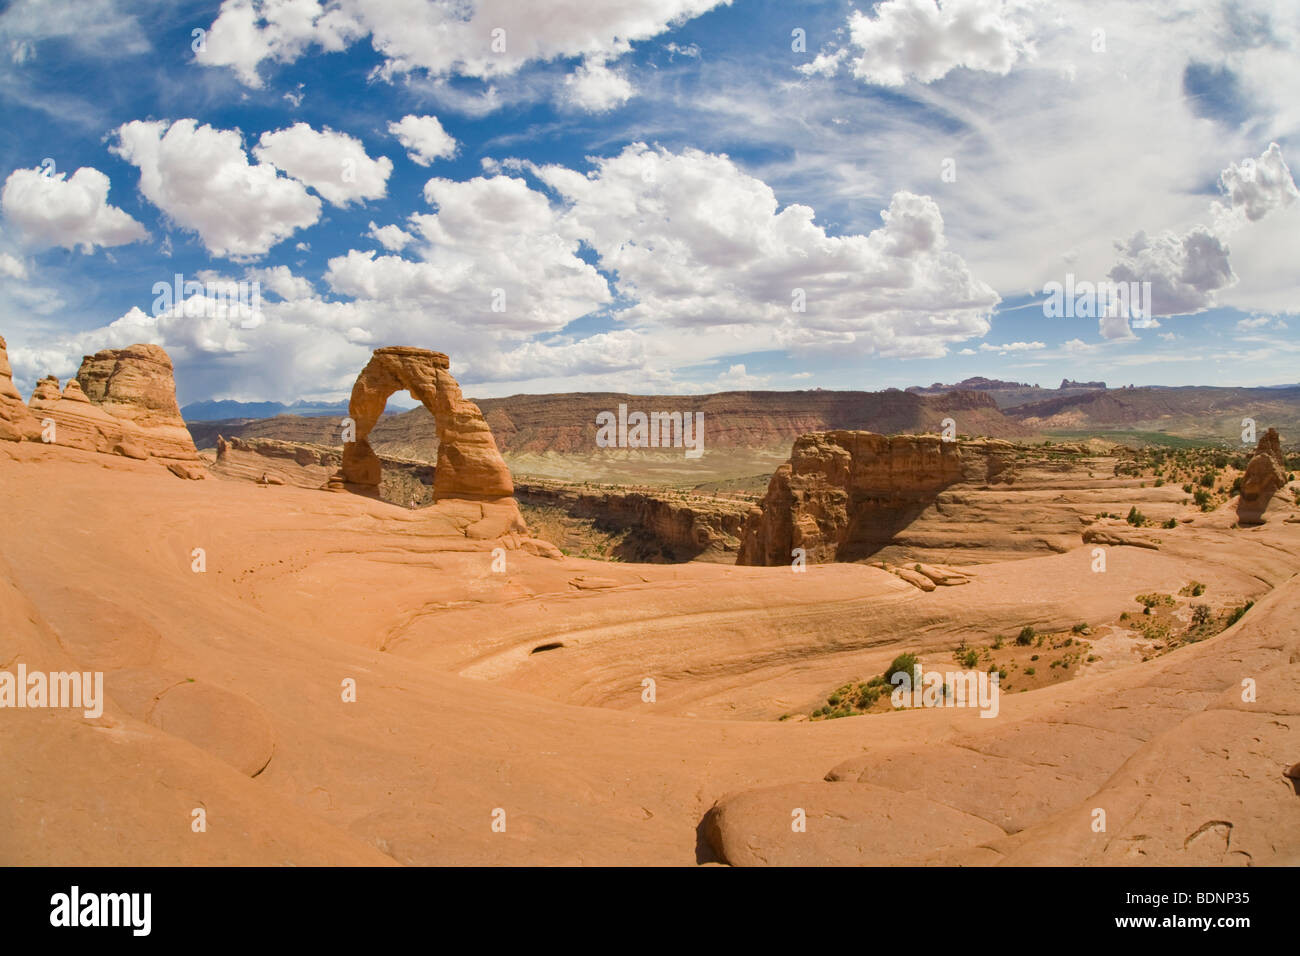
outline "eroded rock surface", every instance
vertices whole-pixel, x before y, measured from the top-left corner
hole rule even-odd
[[[858,431],[829,431],[803,435],[795,442],[790,460],[774,472],[765,499],[748,517],[737,564],[770,566],[790,563],[793,549],[802,549],[808,563],[853,560],[869,555],[919,515],[942,490],[956,483],[1012,482],[1015,446],[1001,440],[943,441],[937,436],[885,435]]]
[[[1245,524],[1258,524],[1264,522],[1263,514],[1274,493],[1286,484],[1286,472],[1278,432],[1271,427],[1259,441],[1254,455],[1250,461],[1242,481],[1241,491],[1237,506],[1238,522]]]
[[[41,440],[43,421],[53,422],[52,443],[103,454],[114,454],[137,460],[155,459],[182,478],[204,478],[206,473],[177,406],[172,365],[165,351],[158,346],[138,344],[124,349],[108,349],[84,358],[77,378],[70,380],[61,392],[58,378],[48,375],[36,384],[25,417],[12,403],[17,394],[0,341],[0,433],[12,440]]]
[[[39,422],[31,413],[12,380],[12,371],[7,355],[7,346],[4,338],[0,336],[0,440],[7,441],[39,440],[41,429]]]
[[[388,398],[397,390],[406,390],[432,413],[437,423],[438,447],[434,489],[434,498],[500,498],[513,496],[513,481],[478,405],[464,399],[458,384],[450,374],[447,354],[411,347],[389,347],[376,350],[355,383],[348,411],[356,426],[355,441],[345,443],[340,477],[345,483],[371,489],[378,488],[383,465],[366,439],[382,414]]]

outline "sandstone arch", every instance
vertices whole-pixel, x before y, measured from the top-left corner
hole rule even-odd
[[[345,443],[338,479],[364,493],[377,493],[383,466],[367,439],[393,392],[404,389],[434,415],[439,443],[433,488],[434,498],[500,498],[513,496],[514,490],[511,476],[478,405],[463,398],[459,385],[450,374],[448,355],[414,347],[397,346],[377,349],[356,380],[349,403],[349,414],[355,423],[355,441]]]

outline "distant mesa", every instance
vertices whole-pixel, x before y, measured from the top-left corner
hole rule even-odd
[[[927,388],[916,386],[910,387],[906,391],[916,393],[928,393],[958,390],[969,390],[984,391],[1008,389],[1028,389],[1038,387],[1028,383],[1024,383],[992,379],[981,376],[974,376],[952,385],[936,382]]]
[[[1270,428],[1259,440],[1254,455],[1248,464],[1242,480],[1241,490],[1237,505],[1238,522],[1242,524],[1260,524],[1264,522],[1263,514],[1273,494],[1286,484],[1285,462],[1282,455],[1279,435],[1275,428]]]
[[[908,388],[908,392],[927,395],[960,390],[1017,392],[1027,390],[1046,392],[1051,389],[1042,389],[1038,384],[992,379],[981,376],[974,376],[954,384],[947,384],[936,382],[927,387],[915,386]],[[1085,382],[1063,379],[1058,389],[1059,391],[1106,390],[1108,385],[1103,381],[1091,381]]]
[[[49,375],[38,382],[26,407],[20,409],[21,397],[13,385],[4,339],[0,338],[0,439],[14,441],[41,441],[45,419],[54,422],[54,444],[105,454],[114,454],[138,460],[154,458],[180,477],[197,479],[207,476],[177,407],[172,364],[166,352],[156,345],[136,344],[123,349],[106,349],[84,358],[78,374],[61,390],[58,378]]]

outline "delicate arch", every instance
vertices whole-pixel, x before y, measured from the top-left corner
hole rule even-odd
[[[349,485],[359,486],[364,494],[377,489],[382,473],[382,465],[367,439],[393,393],[404,388],[434,416],[439,444],[433,490],[434,498],[497,498],[513,496],[513,480],[478,405],[463,398],[459,385],[450,374],[448,355],[423,349],[402,346],[376,349],[354,385],[348,411],[355,424],[355,441],[345,443],[339,477]]]

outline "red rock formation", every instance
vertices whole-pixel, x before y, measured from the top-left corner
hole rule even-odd
[[[445,354],[412,347],[389,347],[376,350],[355,383],[348,411],[356,426],[355,441],[345,443],[339,479],[371,494],[378,486],[382,469],[380,460],[366,439],[383,413],[388,397],[400,389],[405,389],[435,416],[438,434],[438,452],[434,483],[434,498],[504,498],[513,495],[513,481],[478,406],[463,398],[458,384],[449,372],[449,359]]]
[[[8,441],[39,440],[41,431],[40,423],[31,413],[12,381],[12,371],[7,355],[7,348],[4,338],[0,336],[0,440]]]
[[[808,564],[860,559],[874,552],[929,505],[942,489],[959,482],[987,483],[1013,480],[1010,471],[1014,446],[999,440],[944,442],[937,436],[884,435],[858,431],[831,431],[802,435],[795,443],[790,460],[775,471],[762,504],[749,513],[737,563],[743,565],[790,565],[794,548],[803,548]]]
[[[198,462],[198,454],[177,406],[173,368],[169,356],[161,347],[149,344],[136,344],[123,349],[107,349],[83,358],[76,380],[86,397],[109,415],[127,424],[124,430],[146,448],[152,456],[173,461]]]
[[[1238,522],[1242,524],[1263,524],[1263,514],[1273,494],[1286,484],[1285,462],[1282,455],[1279,436],[1275,428],[1270,428],[1259,441],[1254,455],[1248,464],[1242,483],[1240,495],[1237,505]]]
[[[34,417],[41,421],[52,420],[54,424],[52,444],[94,452],[109,454],[126,436],[120,422],[89,401],[75,381],[70,381],[66,390],[61,395],[58,378],[48,376],[37,383],[29,404]]]
[[[40,422],[48,418],[54,422],[54,444],[140,460],[154,458],[178,476],[196,480],[207,476],[177,407],[172,366],[166,352],[156,345],[134,345],[124,349],[108,349],[84,358],[78,375],[60,394],[58,378],[51,376],[39,380],[29,403],[30,419],[36,423],[33,441],[41,438]],[[12,384],[5,359],[0,380]]]

